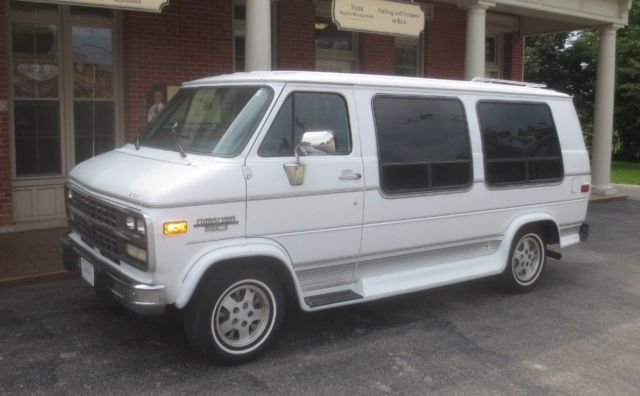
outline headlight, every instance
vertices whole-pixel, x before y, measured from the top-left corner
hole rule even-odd
[[[127,216],[125,221],[125,225],[126,227],[129,231],[136,232],[142,235],[146,235],[146,226],[145,221],[143,218],[139,218],[132,216]]]
[[[146,250],[138,247],[134,245],[127,243],[125,247],[126,247],[126,253],[131,257],[143,262],[147,262],[147,254]]]

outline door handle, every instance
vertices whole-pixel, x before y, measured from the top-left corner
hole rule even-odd
[[[341,180],[358,180],[363,176],[359,173],[357,173],[351,170],[343,170],[340,175],[339,178]]]

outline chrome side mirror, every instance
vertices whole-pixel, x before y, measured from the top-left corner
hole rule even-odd
[[[285,171],[292,186],[302,185],[304,181],[304,165],[300,160],[300,151],[306,156],[329,154],[334,154],[336,149],[335,140],[335,136],[333,132],[328,129],[323,131],[310,131],[304,133],[301,141],[296,145],[295,149],[296,163],[285,163],[284,166]]]

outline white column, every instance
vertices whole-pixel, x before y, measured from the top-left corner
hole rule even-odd
[[[246,71],[264,71],[271,70],[271,7],[270,0],[246,0],[246,32],[245,55],[245,65]]]
[[[599,45],[598,54],[593,131],[593,144],[592,175],[593,193],[603,195],[610,195],[616,193],[610,182],[612,146],[612,138],[614,114],[615,62],[617,27],[608,26],[599,29]]]
[[[475,2],[465,2],[460,5],[467,10],[466,40],[465,45],[465,79],[470,80],[476,77],[485,77],[485,48],[486,26],[486,10],[493,4],[482,1],[477,1]]]

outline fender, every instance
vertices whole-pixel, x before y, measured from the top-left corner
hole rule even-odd
[[[181,277],[182,281],[174,303],[177,308],[181,309],[185,307],[191,298],[201,279],[208,269],[225,260],[262,256],[272,257],[282,263],[286,268],[293,282],[301,307],[304,306],[301,290],[297,278],[293,269],[293,264],[286,250],[280,245],[272,240],[261,238],[253,238],[249,239],[244,239],[225,244],[226,246],[214,249],[201,256],[184,271]]]
[[[543,212],[538,212],[536,213],[529,213],[516,217],[509,225],[504,232],[504,237],[502,245],[497,254],[501,257],[501,264],[499,273],[502,273],[506,267],[511,246],[514,238],[519,229],[528,224],[529,224],[541,221],[551,221],[559,232],[556,220],[549,213]]]

